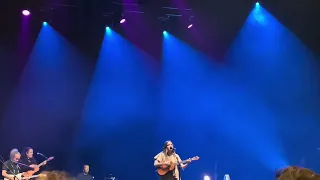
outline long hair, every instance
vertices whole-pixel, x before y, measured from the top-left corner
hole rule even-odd
[[[60,171],[49,171],[41,173],[42,175],[37,178],[37,180],[71,180],[73,179],[68,173]]]
[[[173,142],[171,140],[167,140],[167,142],[166,140],[163,146],[162,151],[164,153],[166,153],[166,149],[169,142]],[[173,148],[172,152],[175,153],[175,151]]]
[[[25,159],[24,160],[28,159],[27,156],[27,152],[28,154],[29,150],[34,149],[30,147],[24,147],[22,152],[21,159]],[[31,158],[34,159],[34,157]]]
[[[290,166],[290,167],[283,169],[277,172],[278,173],[276,176],[277,180],[320,180],[320,176],[309,169],[305,168],[302,168],[294,166]]]
[[[10,160],[13,160],[15,155],[18,154],[20,154],[18,150],[19,149],[12,149],[10,152],[10,157],[9,155]]]

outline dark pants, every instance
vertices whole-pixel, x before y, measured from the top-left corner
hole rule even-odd
[[[162,176],[160,176],[160,180],[180,180],[178,179],[177,178],[173,176],[173,172],[168,172],[168,173]]]

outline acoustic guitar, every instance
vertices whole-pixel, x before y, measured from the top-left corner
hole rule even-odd
[[[198,158],[200,157],[196,156],[195,157],[187,159],[177,163],[175,163],[171,161],[169,166],[161,166],[157,168],[157,173],[162,176],[163,175],[167,174],[169,171],[173,171],[177,165],[183,164],[187,162],[188,160],[195,161],[200,159]]]
[[[44,165],[45,165],[45,163],[54,159],[53,155],[52,157],[50,157],[41,163],[37,165],[35,166],[39,168]],[[38,171],[33,170],[30,170],[26,172],[22,175],[27,176],[31,176]]]
[[[16,180],[27,180],[32,178],[41,177],[46,177],[47,175],[46,174],[42,174],[25,177],[23,177],[21,176],[25,174],[21,173],[20,173],[16,175],[10,175],[12,174],[8,175],[8,176],[15,179]],[[3,179],[5,180],[9,180],[11,179],[5,178]]]

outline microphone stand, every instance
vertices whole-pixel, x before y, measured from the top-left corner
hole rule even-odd
[[[50,159],[43,154],[38,152],[37,155],[39,155],[47,160],[48,159]],[[45,168],[44,166],[45,170],[49,170],[48,164],[46,164]]]
[[[14,180],[17,179],[18,180],[17,176],[15,175],[18,175],[14,173],[5,163],[3,156],[0,154],[0,161],[10,172],[14,177]]]
[[[38,152],[37,155],[39,155],[45,158],[46,159],[48,159],[48,157],[47,157],[43,154]]]

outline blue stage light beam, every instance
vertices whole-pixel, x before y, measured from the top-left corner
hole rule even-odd
[[[73,133],[73,129],[68,125],[78,119],[86,93],[89,82],[88,73],[78,64],[83,64],[84,58],[67,40],[60,35],[49,25],[42,27],[27,63],[22,73],[18,84],[13,95],[4,118],[5,123],[12,124],[16,124],[14,131],[24,134],[28,134],[28,136],[20,136],[18,142],[16,140],[16,132],[11,136],[7,136],[8,141],[22,143],[31,142],[39,148],[48,146],[59,147],[66,142],[58,136],[64,136],[66,132]],[[43,143],[43,138],[33,138],[36,136],[43,135],[47,135],[45,139],[46,143]],[[32,127],[37,127],[37,130],[32,131]]]
[[[144,165],[149,164],[149,160],[143,161],[133,168],[114,167],[113,161],[117,161],[121,164],[125,164],[128,160],[132,162],[135,155],[143,152],[135,147],[138,144],[145,144],[152,145],[154,141],[155,128],[157,123],[155,113],[158,102],[154,87],[155,84],[153,70],[149,63],[154,61],[150,56],[138,48],[111,29],[107,29],[105,35],[98,59],[83,111],[81,131],[77,143],[77,147],[85,147],[90,146],[104,152],[101,158],[101,167],[118,169],[120,171],[124,170],[129,173],[120,175],[119,179],[128,179],[134,174],[142,170]],[[122,160],[118,159],[119,156],[125,157]]]
[[[206,56],[171,34],[167,32],[166,36],[163,39],[161,86],[161,119],[158,126],[157,137],[158,144],[162,144],[166,140],[172,140],[176,148],[178,148],[181,158],[187,158],[187,155],[198,155],[204,157],[201,162],[188,170],[182,175],[192,179],[197,179],[203,171],[211,167],[213,158],[215,159],[216,152],[213,148],[214,144],[208,141],[207,134],[202,126],[214,127],[215,121],[212,117],[217,104],[213,101],[214,97],[211,93],[216,92],[214,85],[220,84],[219,75],[223,74],[224,70],[219,68],[215,61]],[[197,143],[196,147],[190,148],[190,143]]]
[[[272,177],[276,168],[283,167],[292,163],[292,157],[298,150],[291,145],[290,142],[298,143],[297,132],[304,133],[308,133],[317,131],[315,127],[315,119],[320,118],[319,114],[313,104],[320,102],[317,100],[319,96],[311,92],[319,91],[319,85],[315,85],[319,78],[314,77],[316,64],[313,54],[286,28],[282,25],[265,9],[261,5],[257,5],[251,12],[242,28],[229,50],[227,56],[226,60],[229,64],[231,69],[237,73],[238,78],[245,90],[243,97],[247,97],[247,100],[240,102],[241,117],[248,125],[244,133],[239,134],[236,141],[243,149],[257,158],[270,172],[263,177]],[[299,99],[303,101],[296,101]]]

